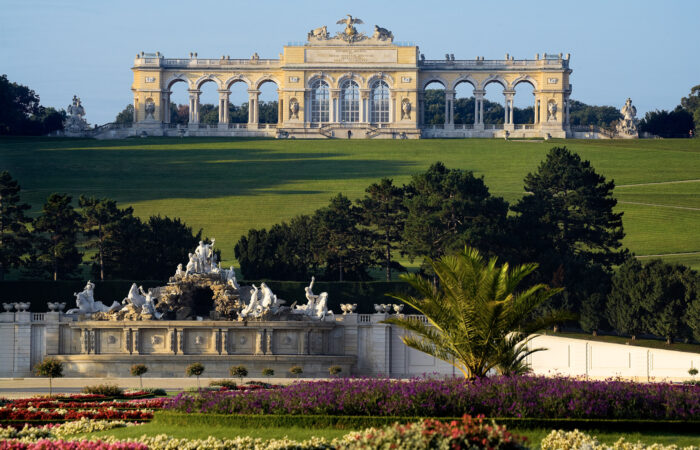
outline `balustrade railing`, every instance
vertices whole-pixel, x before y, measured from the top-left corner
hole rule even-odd
[[[139,58],[135,60],[135,66],[146,66],[169,67],[175,68],[178,67],[210,67],[214,66],[218,67],[237,66],[245,65],[246,66],[273,66],[281,64],[279,59],[230,59],[178,58]]]
[[[358,322],[363,323],[370,323],[371,321],[371,314],[359,314],[358,317]]]
[[[569,61],[566,59],[559,59],[558,57],[555,59],[524,60],[428,60],[419,61],[419,65],[428,69],[432,68],[439,69],[505,69],[513,67],[534,67],[532,68],[540,67],[555,66],[565,68],[569,68]]]
[[[33,322],[37,322],[44,321],[45,319],[45,313],[32,313],[31,319]]]

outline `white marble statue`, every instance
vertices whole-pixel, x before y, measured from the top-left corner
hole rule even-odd
[[[230,269],[223,271],[225,272],[225,276],[226,284],[230,286],[236,290],[236,291],[240,290],[240,287],[236,279],[235,273],[234,266],[230,266]]]
[[[189,253],[188,257],[189,259],[188,263],[187,263],[185,275],[189,275],[193,274],[197,272],[197,269],[198,261],[196,257],[193,253]]]
[[[250,316],[255,317],[259,309],[261,309],[260,305],[259,296],[260,295],[259,288],[253,284],[250,293],[250,299],[248,304],[243,309],[238,315],[242,318],[246,318]]]
[[[81,99],[74,95],[72,103],[66,109],[68,115],[64,122],[64,129],[69,132],[77,133],[89,129],[89,125],[84,118],[85,114],[85,110],[81,103]]]
[[[180,278],[184,276],[185,274],[185,270],[184,272],[183,267],[182,263],[181,263],[177,265],[175,276],[176,278]]]
[[[142,307],[146,301],[146,296],[142,294],[144,294],[142,286],[137,287],[136,283],[132,283],[132,284],[127,297],[123,299],[122,304],[125,305],[130,304],[138,308]]]
[[[155,297],[152,289],[149,289],[147,293],[145,293],[145,301],[142,307],[142,312],[150,314],[156,319],[161,319],[162,314],[157,311],[155,307]],[[139,289],[143,292],[142,288]]]
[[[117,302],[115,302],[109,307],[99,301],[95,301],[94,296],[94,290],[95,284],[90,281],[88,281],[82,292],[74,293],[77,307],[66,312],[69,314],[91,314],[97,312],[109,312],[121,309],[121,305]]]
[[[620,111],[623,117],[616,126],[616,131],[619,136],[625,138],[638,138],[639,134],[637,124],[636,114],[637,112],[636,107],[632,105],[632,101],[629,97]]]
[[[556,102],[551,100],[548,104],[547,111],[547,121],[556,121],[557,119],[557,115],[558,107]]]
[[[313,317],[322,320],[328,315],[333,315],[333,312],[327,309],[328,293],[323,291],[319,296],[315,306],[314,311]]]

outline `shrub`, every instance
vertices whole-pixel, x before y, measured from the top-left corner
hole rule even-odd
[[[289,369],[289,372],[293,375],[297,377],[303,373],[303,368],[300,366],[294,366]]]
[[[167,396],[167,393],[165,389],[159,388],[147,388],[142,391],[152,394],[156,396]]]
[[[693,376],[693,377],[698,374],[698,369],[696,368],[692,368],[688,370],[689,375]]]
[[[57,359],[51,357],[47,357],[35,366],[35,371],[38,376],[49,377],[49,396],[52,396],[52,382],[53,378],[59,378],[63,376],[63,363]]]
[[[269,368],[264,368],[262,371],[262,375],[268,377],[268,378],[274,376],[275,372],[273,369]]]
[[[238,366],[234,366],[230,367],[230,375],[239,378],[241,383],[242,383],[242,379],[248,375],[248,371],[246,367],[242,365]]]
[[[200,389],[200,385],[199,378],[204,371],[205,369],[204,365],[198,362],[197,362],[190,364],[186,369],[186,375],[190,377],[192,376],[196,376],[197,378],[197,385]]]
[[[143,385],[142,378],[143,375],[148,372],[148,369],[146,365],[142,364],[136,364],[131,366],[130,372],[132,376],[138,376],[140,380],[140,388],[143,389]]]
[[[342,372],[342,368],[341,367],[337,365],[334,365],[329,367],[329,373],[332,377],[333,376],[340,374]]]
[[[85,394],[89,394],[102,395],[109,397],[119,397],[124,395],[124,390],[116,385],[108,384],[100,384],[98,385],[93,385],[84,387],[81,392]]]
[[[223,380],[215,380],[210,382],[208,386],[215,387],[224,387],[228,389],[236,389],[237,385],[234,381],[222,379]]]

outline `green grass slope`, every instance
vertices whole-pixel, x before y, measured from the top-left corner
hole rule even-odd
[[[180,217],[195,229],[202,228],[207,236],[216,237],[226,263],[233,261],[233,245],[250,228],[266,227],[299,214],[309,213],[326,204],[331,196],[341,191],[352,199],[362,197],[365,187],[383,177],[390,177],[401,185],[439,159],[451,168],[469,169],[483,176],[492,193],[512,202],[523,196],[523,178],[529,172],[534,171],[551,146],[564,145],[591,161],[595,169],[618,184],[615,193],[625,214],[626,246],[639,255],[669,255],[668,259],[700,267],[700,140],[663,140],[607,141],[569,140],[542,142],[475,139],[457,140],[348,141],[342,140],[303,140],[155,138],[102,141],[81,139],[7,138],[0,140],[0,170],[8,169],[23,187],[23,199],[33,205],[34,215],[51,192],[66,192],[76,196],[83,194],[113,198],[123,206],[132,205],[139,216],[157,214]]]

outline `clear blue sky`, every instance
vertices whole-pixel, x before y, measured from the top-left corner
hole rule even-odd
[[[67,0],[0,0],[0,73],[6,73],[11,80],[30,86],[39,94],[44,105],[66,108],[75,93],[83,99],[89,123],[108,123],[131,100],[132,62],[137,51],[160,52],[167,57],[183,57],[196,50],[200,57],[248,57],[255,51],[263,58],[276,58],[288,41],[304,41],[309,29],[326,24],[334,31],[341,29],[334,22],[348,13],[365,20],[359,29],[370,32],[374,23],[392,30],[397,41],[414,41],[428,59],[439,59],[452,52],[457,59],[484,56],[488,59],[502,59],[507,52],[518,58],[533,58],[536,53],[571,53],[573,98],[592,104],[621,106],[629,95],[640,111],[674,108],[691,87],[700,83],[700,0],[631,1],[597,0],[577,1],[452,0],[434,1],[293,1]],[[516,104],[525,105],[531,102],[531,93],[516,95]],[[274,99],[274,87],[270,85],[262,100]],[[494,99],[502,98],[492,85],[487,97]],[[215,92],[205,92],[204,101],[214,102]],[[185,92],[176,92],[175,101],[184,102]],[[244,96],[235,92],[232,101],[242,101]]]

